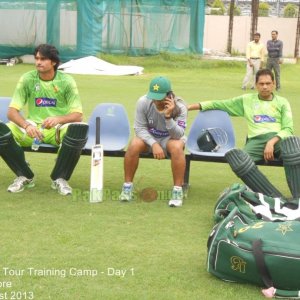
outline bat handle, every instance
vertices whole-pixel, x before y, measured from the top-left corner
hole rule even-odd
[[[95,143],[96,145],[100,144],[100,117],[96,117],[96,130]]]

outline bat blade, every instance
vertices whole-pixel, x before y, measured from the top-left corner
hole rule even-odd
[[[91,162],[90,193],[90,201],[91,203],[95,203],[102,202],[103,200],[103,146],[101,145],[94,145],[92,149]]]

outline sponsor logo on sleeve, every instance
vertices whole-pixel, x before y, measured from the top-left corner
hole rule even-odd
[[[178,120],[178,122],[177,122],[180,127],[185,128],[186,128],[186,122],[182,120]]]

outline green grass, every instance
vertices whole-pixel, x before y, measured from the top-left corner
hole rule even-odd
[[[135,180],[138,193],[148,187],[160,190],[160,198],[148,204],[139,199],[129,204],[121,204],[116,200],[123,181],[123,159],[105,157],[105,200],[100,204],[89,204],[88,199],[90,157],[82,156],[69,183],[75,190],[73,197],[62,197],[50,188],[50,173],[56,156],[38,153],[25,153],[36,175],[36,187],[19,194],[8,194],[5,189],[15,177],[1,159],[0,204],[1,235],[0,248],[0,283],[11,282],[12,288],[0,288],[0,293],[18,291],[33,291],[36,299],[88,299],[237,299],[260,299],[260,287],[242,284],[226,283],[208,274],[206,270],[206,242],[213,224],[213,209],[219,194],[234,182],[239,182],[227,164],[192,162],[191,167],[189,195],[182,208],[170,209],[167,205],[167,195],[172,185],[170,161],[141,160]],[[245,68],[244,64],[203,60],[195,56],[175,56],[164,54],[154,57],[131,57],[105,56],[101,57],[113,63],[145,66],[144,76],[90,76],[74,75],[79,88],[87,119],[98,102],[119,102],[125,105],[132,125],[133,123],[135,103],[138,97],[146,93],[151,79],[157,75],[165,75],[171,79],[175,93],[183,97],[188,103],[209,99],[221,99],[239,95]],[[282,65],[282,95],[289,99],[294,113],[295,133],[300,134],[299,110],[299,65]],[[13,67],[0,66],[0,86],[1,96],[11,96],[20,75],[24,72],[32,69],[33,65],[17,65]],[[289,195],[283,168],[260,167],[264,173],[282,192]],[[246,134],[245,121],[237,118],[233,119],[238,146],[242,147]],[[29,273],[30,268],[37,270],[49,270],[58,274],[45,276]],[[23,275],[4,275],[4,268],[24,271]],[[189,129],[196,112],[190,112],[187,133]],[[120,276],[120,270],[127,271],[124,277]]]

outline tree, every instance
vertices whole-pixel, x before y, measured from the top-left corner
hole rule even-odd
[[[296,5],[290,3],[288,4],[284,7],[284,17],[287,18],[293,18],[297,17],[297,13],[298,9]]]
[[[255,32],[257,31],[258,16],[259,4],[259,0],[252,0],[251,7],[251,25],[250,40],[253,40]]]
[[[240,7],[239,7],[235,5],[234,6],[233,15],[235,16],[239,16],[241,15],[241,11]],[[229,5],[227,10],[227,14],[230,15],[230,8],[231,6]]]
[[[295,46],[294,57],[297,59],[299,59],[299,48],[300,32],[300,0],[299,0],[298,9],[298,17],[297,24],[296,37]]]
[[[225,11],[225,7],[222,1],[220,0],[215,0],[212,5],[211,8],[212,6],[211,13],[213,15],[224,15]]]
[[[231,55],[232,45],[232,38],[233,28],[234,10],[234,0],[231,0],[229,8],[229,24],[228,35],[227,46],[227,50]]]
[[[260,3],[259,6],[258,15],[262,17],[267,17],[269,14],[269,9],[270,7],[268,3]]]

